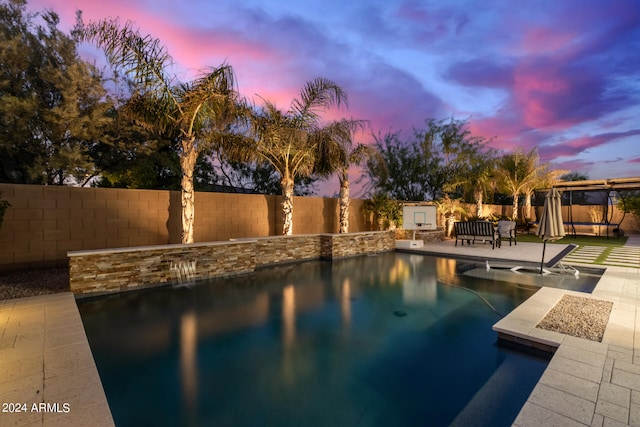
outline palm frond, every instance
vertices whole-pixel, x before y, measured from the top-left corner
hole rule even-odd
[[[335,106],[340,106],[348,103],[347,94],[337,83],[325,78],[319,77],[306,83],[301,92],[299,98],[292,101],[291,108],[291,113],[299,118],[301,122],[315,122],[318,120],[320,111]]]
[[[137,84],[155,91],[169,91],[172,85],[172,80],[165,74],[165,70],[174,62],[166,48],[161,44],[160,40],[149,35],[143,36],[133,26],[133,22],[127,21],[122,27],[117,19],[94,22],[82,26],[79,32],[81,40],[94,43],[103,50],[110,64],[116,68],[121,70],[133,79]]]

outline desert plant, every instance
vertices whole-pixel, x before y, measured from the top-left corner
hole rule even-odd
[[[445,197],[435,202],[437,206],[438,211],[441,215],[445,230],[445,236],[450,237],[453,231],[454,223],[462,217],[468,215],[468,208],[463,204],[461,199],[452,199],[446,194]]]
[[[383,194],[376,194],[370,199],[366,201],[364,207],[365,211],[371,219],[371,223],[376,225],[378,230],[383,230],[388,229],[393,230],[398,226],[402,226],[402,212],[401,205],[396,201],[389,198]]]
[[[592,232],[598,236],[602,234],[604,227],[597,224],[602,222],[602,210],[595,207],[591,206],[588,211],[589,216],[592,223],[595,223],[592,227]]]

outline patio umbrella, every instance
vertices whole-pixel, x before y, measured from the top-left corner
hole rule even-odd
[[[540,271],[541,275],[543,271],[544,257],[547,241],[553,241],[558,240],[565,236],[565,232],[564,227],[561,208],[561,197],[558,191],[553,187],[546,195],[543,209],[536,234],[539,238],[543,240],[543,250]]]

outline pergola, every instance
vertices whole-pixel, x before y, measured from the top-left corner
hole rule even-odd
[[[613,212],[609,207],[614,204],[614,192],[624,205],[624,197],[622,192],[627,191],[640,191],[640,177],[634,177],[632,178],[616,178],[599,180],[565,181],[554,184],[553,187],[559,190],[562,195],[562,206],[568,206],[568,218],[566,218],[565,223],[571,226],[573,235],[576,234],[575,225],[585,225],[602,226],[606,228],[607,239],[609,236],[609,227],[618,227],[624,218],[624,212],[621,220],[617,222],[612,222]],[[573,218],[573,212],[572,207],[575,205],[598,205],[602,207],[601,213],[601,217],[598,221],[588,222],[575,222]],[[535,190],[535,203],[537,217],[539,214],[538,210],[543,208],[545,196],[550,188]]]

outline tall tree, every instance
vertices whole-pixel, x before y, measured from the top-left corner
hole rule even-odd
[[[428,120],[428,135],[434,134],[441,141],[443,156],[443,175],[447,178],[443,188],[447,193],[452,193],[458,196],[463,196],[467,202],[473,201],[476,205],[475,214],[478,218],[483,216],[483,205],[485,196],[491,193],[495,185],[495,159],[497,155],[496,150],[489,148],[490,139],[472,135],[468,128],[468,120],[456,120],[452,118],[448,122]]]
[[[366,124],[364,120],[346,119],[330,123],[318,136],[325,139],[321,145],[320,155],[315,170],[324,175],[336,174],[340,183],[339,197],[340,215],[339,213],[340,233],[348,233],[349,225],[350,186],[348,169],[353,165],[360,165],[368,158],[374,157],[377,151],[373,147],[362,144],[354,144],[353,139],[354,135],[358,130],[362,130]]]
[[[589,180],[589,178],[587,174],[580,172],[569,172],[560,176],[559,179],[563,181],[580,181]]]
[[[220,152],[216,152],[206,158],[196,166],[196,188],[206,191],[218,191],[222,188],[230,192],[255,193],[260,194],[281,195],[282,189],[278,173],[271,164],[266,163],[234,161],[227,158]],[[313,175],[306,177],[295,177],[294,182],[294,196],[300,196],[312,195],[317,191],[316,183],[321,177]]]
[[[58,29],[59,17],[52,11],[31,14],[26,12],[26,0],[9,0],[0,4],[0,181],[25,183],[63,184],[69,182],[83,182],[86,176],[94,175],[96,167],[90,155],[90,147],[100,138],[110,121],[107,112],[112,106],[112,101],[107,98],[102,75],[97,68],[81,60],[77,52],[78,41],[73,34],[69,36]],[[34,24],[36,18],[40,18],[41,25]]]
[[[548,163],[540,164],[537,147],[524,154],[520,148],[516,148],[512,153],[507,153],[498,159],[496,171],[499,185],[505,191],[509,192],[513,198],[513,208],[512,219],[517,222],[519,215],[519,195],[527,195],[525,204],[530,210],[531,202],[531,196],[533,189],[544,184],[547,180],[554,179],[557,172],[550,172]],[[559,173],[564,173],[567,171],[562,171]]]
[[[77,30],[84,40],[90,41],[103,49],[110,64],[114,67],[122,70],[134,80],[138,89],[126,105],[127,113],[149,129],[173,140],[177,144],[182,174],[181,185],[182,215],[182,243],[194,243],[194,171],[198,155],[211,147],[211,142],[219,142],[243,109],[238,107],[239,95],[236,89],[234,73],[230,65],[224,64],[203,73],[191,82],[181,83],[170,71],[173,64],[172,58],[159,40],[149,35],[143,35],[129,22],[122,25],[116,20],[104,20],[84,25],[79,18]]]
[[[437,200],[448,194],[453,197],[458,198],[462,196],[466,187],[472,183],[479,184],[477,180],[487,174],[482,160],[488,161],[494,155],[486,147],[487,141],[482,137],[472,136],[467,128],[468,122],[464,120],[440,120],[430,119],[426,120],[426,128],[414,130],[413,139],[402,141],[398,134],[388,134],[383,138],[376,138],[376,146],[380,153],[381,160],[373,159],[367,163],[367,172],[373,185],[393,199],[410,201]],[[486,177],[480,187],[472,192],[480,198],[490,183]]]
[[[279,174],[282,194],[283,235],[291,235],[293,231],[293,205],[294,183],[296,177],[306,177],[312,175],[320,147],[325,139],[318,136],[323,127],[321,120],[321,112],[333,106],[339,106],[347,102],[347,93],[334,82],[325,78],[317,78],[306,83],[300,93],[299,97],[293,100],[288,111],[281,111],[272,102],[264,100],[262,107],[255,110],[251,118],[251,142],[244,144],[236,144],[236,150],[232,157],[245,161],[252,161],[271,164]]]
[[[441,182],[438,175],[440,160],[434,153],[431,146],[422,143],[416,132],[416,140],[402,141],[398,133],[389,133],[383,136],[374,136],[375,140],[374,146],[379,155],[368,159],[366,163],[366,172],[372,185],[375,189],[374,193],[381,193],[394,200],[413,201],[433,200],[438,196]]]

